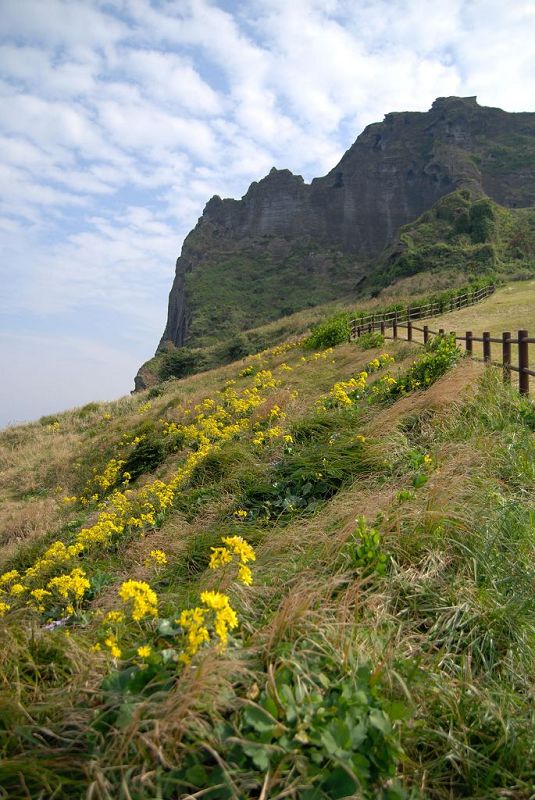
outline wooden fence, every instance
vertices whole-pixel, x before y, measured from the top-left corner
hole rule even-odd
[[[483,332],[482,337],[474,336],[472,331],[466,331],[464,335],[458,337],[454,331],[449,332],[458,343],[463,343],[467,354],[474,358],[474,343],[480,343],[482,347],[482,362],[502,367],[504,383],[511,383],[511,372],[518,373],[518,384],[519,392],[524,395],[529,395],[529,376],[535,376],[535,370],[529,369],[529,344],[535,344],[535,338],[530,338],[527,330],[519,330],[515,339],[510,332],[503,332],[500,338],[493,338],[489,332]],[[406,341],[424,344],[428,342],[431,336],[447,335],[443,328],[436,331],[430,330],[427,325],[420,327],[414,325],[409,317],[406,322],[399,324],[396,320],[391,321],[392,335],[387,334],[388,327],[385,321],[380,320],[377,327],[385,339],[401,339]],[[501,360],[492,360],[492,344],[500,344],[501,354]],[[517,346],[517,364],[512,364],[512,346]],[[422,342],[415,338],[415,333],[422,333]],[[366,329],[357,334],[357,337],[369,331]],[[400,331],[406,331],[406,335],[400,335]]]
[[[476,304],[491,295],[495,292],[495,286],[491,285],[481,289],[442,301],[438,301],[418,306],[410,307],[406,309],[380,313],[373,313],[359,319],[350,320],[350,340],[359,337],[363,333],[379,329],[383,323],[386,328],[392,327],[394,328],[404,322],[408,323],[414,320],[424,319],[450,312]]]

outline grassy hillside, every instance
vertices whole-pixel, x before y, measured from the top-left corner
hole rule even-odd
[[[0,798],[213,798],[345,798],[531,798],[535,776],[534,720],[535,628],[534,567],[535,411],[532,403],[503,387],[495,372],[461,358],[447,338],[427,349],[400,343],[363,351],[355,342],[314,353],[295,341],[231,365],[166,384],[159,396],[139,395],[110,404],[89,406],[0,433],[0,487],[2,650],[0,656]],[[467,313],[482,315],[512,295],[506,288]]]
[[[383,291],[369,291],[356,301],[349,295],[345,299],[322,304],[287,316],[276,321],[248,329],[229,337],[221,343],[200,348],[176,348],[172,345],[164,351],[160,351],[140,369],[137,380],[141,379],[141,386],[135,385],[139,389],[149,388],[168,378],[181,378],[194,373],[213,369],[261,351],[293,337],[298,336],[321,324],[327,318],[348,315],[352,317],[387,308],[405,308],[409,305],[421,304],[444,298],[457,290],[460,294],[468,288],[461,274],[449,276],[445,273],[430,276],[426,282],[420,275],[419,281],[411,285],[410,281],[402,280],[396,282]],[[478,280],[482,284],[491,282],[489,277]]]
[[[533,207],[513,209],[503,207],[486,197],[474,197],[465,189],[445,196],[419,218],[401,229],[398,243],[385,250],[378,271],[372,275],[371,282],[383,287],[397,279],[423,273],[439,273],[458,274],[464,282],[485,274],[525,277],[532,275],[535,268],[535,211]]]

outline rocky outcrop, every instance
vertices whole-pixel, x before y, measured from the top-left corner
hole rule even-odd
[[[488,195],[502,205],[513,207],[535,205],[535,113],[510,113],[477,105],[476,98],[438,98],[428,112],[389,113],[382,122],[369,125],[329,174],[308,183],[288,170],[273,169],[266,177],[252,184],[241,200],[211,198],[194,230],[186,237],[170,295],[167,324],[160,345],[202,344],[248,324],[253,313],[259,323],[351,291],[373,267],[373,260],[394,240],[400,227],[420,216],[441,197],[459,188],[468,188],[472,193]],[[292,284],[305,280],[303,291],[295,292]],[[280,291],[287,296],[287,303],[280,304]]]

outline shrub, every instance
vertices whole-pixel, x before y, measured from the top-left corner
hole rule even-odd
[[[100,410],[100,404],[96,402],[90,402],[85,405],[77,410],[76,414],[80,419],[84,419],[93,413]]]
[[[374,574],[384,575],[386,571],[388,560],[382,549],[381,533],[374,527],[368,528],[364,517],[359,517],[357,521],[357,527],[343,547],[340,556],[343,568],[356,570],[363,577],[368,577]]]
[[[357,345],[364,350],[383,347],[385,341],[384,337],[381,333],[374,331],[376,332],[369,332],[362,335],[356,340]]]
[[[193,350],[186,348],[178,348],[164,354],[159,371],[159,376],[161,380],[166,380],[170,378],[182,378],[201,370],[204,364],[203,356]]]
[[[347,314],[342,314],[327,320],[316,327],[305,341],[304,346],[308,349],[316,349],[333,347],[349,340],[350,334],[349,318]]]
[[[418,357],[406,373],[398,378],[393,384],[387,384],[386,395],[395,398],[402,394],[412,391],[426,388],[433,383],[455,365],[461,356],[461,351],[457,348],[454,335],[436,336],[427,344],[424,353]]]
[[[133,481],[137,479],[141,474],[154,471],[163,461],[166,455],[164,446],[161,439],[154,437],[146,437],[136,444],[132,451],[126,459],[123,469],[123,473],[128,473]]]
[[[330,430],[319,421],[318,428],[311,427],[308,439],[302,425],[296,437],[301,443],[297,442],[295,447],[287,448],[284,455],[271,474],[269,482],[259,483],[258,479],[246,489],[243,507],[249,509],[252,517],[268,519],[287,516],[297,513],[311,513],[359,474],[369,474],[374,467],[364,450],[363,442],[355,436],[355,417],[352,408],[346,412],[341,412],[337,420],[340,428]],[[343,429],[344,420],[348,427]]]

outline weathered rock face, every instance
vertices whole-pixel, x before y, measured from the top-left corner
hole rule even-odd
[[[170,341],[177,346],[213,341],[222,332],[248,325],[252,314],[258,323],[351,291],[372,267],[372,262],[395,237],[399,228],[418,217],[441,197],[461,187],[486,194],[504,206],[517,207],[535,205],[535,113],[508,113],[496,108],[479,107],[475,98],[438,98],[428,112],[390,113],[383,122],[369,125],[330,173],[307,184],[288,170],[272,170],[265,178],[252,184],[242,200],[211,198],[194,230],[186,237],[170,295],[168,321],[159,347]],[[307,291],[291,292],[289,283],[305,280]],[[278,294],[287,287],[287,306],[277,305]],[[243,312],[232,317],[238,305]]]

